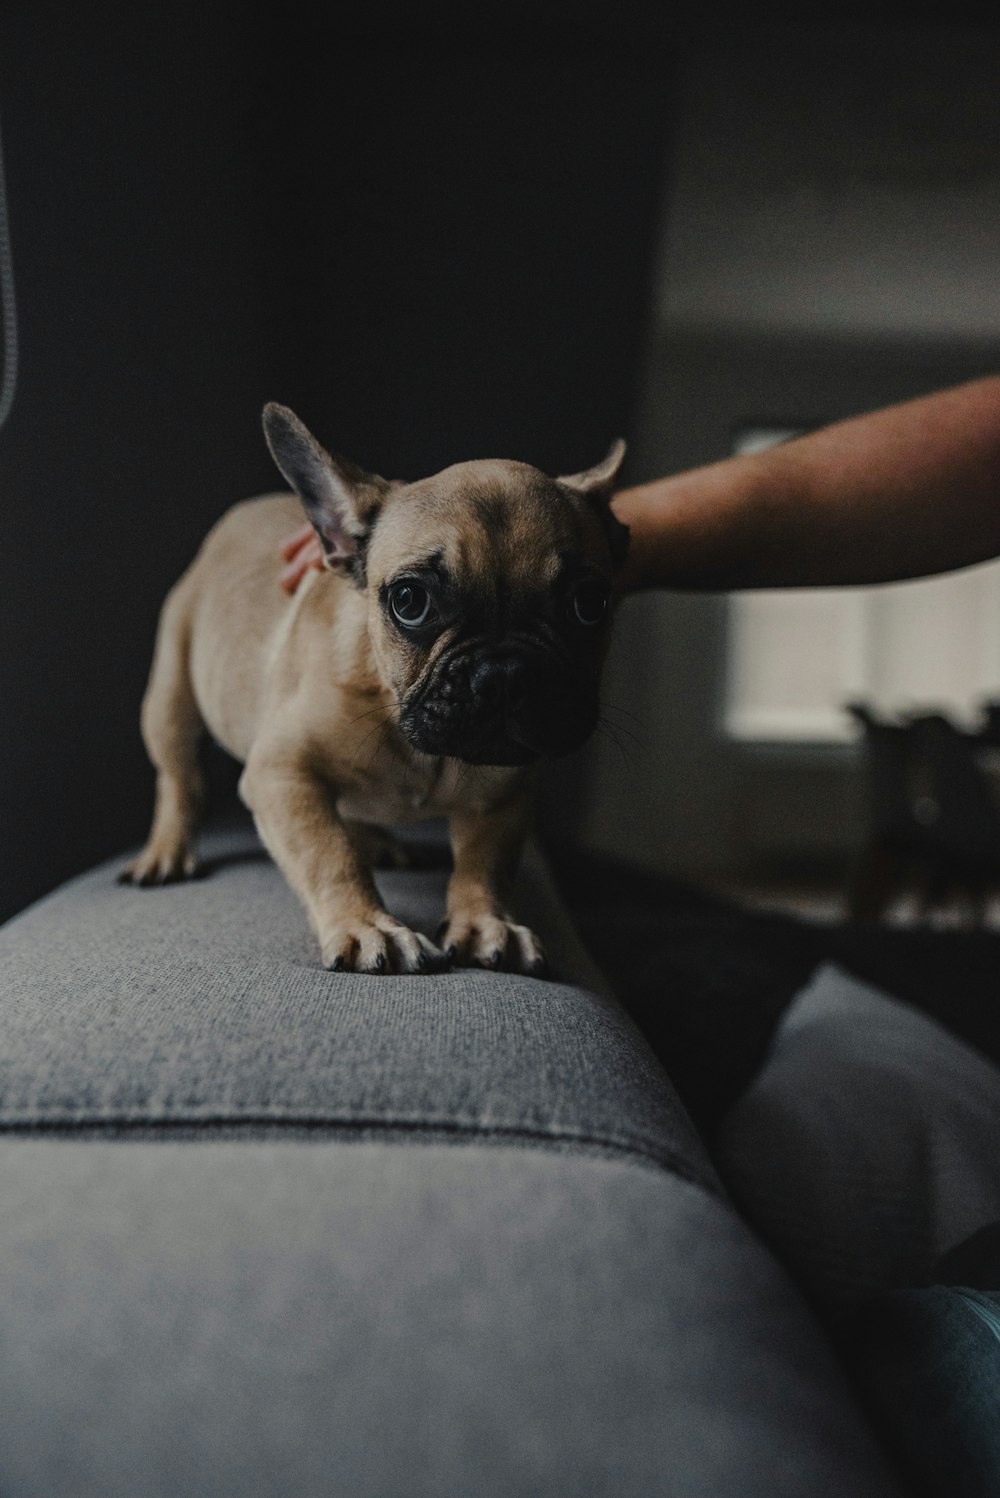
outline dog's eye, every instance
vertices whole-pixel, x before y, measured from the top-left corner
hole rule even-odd
[[[589,580],[579,584],[572,597],[572,608],[575,619],[583,626],[593,627],[601,623],[606,613],[608,604],[608,595],[604,586],[597,581]]]
[[[399,624],[408,629],[418,628],[428,622],[433,611],[430,595],[427,589],[419,583],[408,581],[395,584],[390,591],[389,598],[390,608],[394,617]]]

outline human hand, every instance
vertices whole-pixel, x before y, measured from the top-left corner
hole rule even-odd
[[[306,523],[298,530],[287,535],[279,547],[281,556],[287,564],[280,575],[280,584],[287,593],[294,594],[310,569],[322,570],[324,563],[322,547],[318,536],[311,524]],[[389,480],[391,490],[405,486],[406,480]]]
[[[313,568],[321,569],[323,565],[323,554],[319,539],[311,524],[307,523],[297,531],[288,535],[281,544],[280,553],[286,564],[280,575],[280,583],[283,589],[290,594],[294,594],[308,571]]]

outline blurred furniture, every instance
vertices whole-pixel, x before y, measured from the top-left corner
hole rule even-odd
[[[1000,1155],[997,1145],[1000,1071],[994,1061],[915,1008],[827,963],[795,998],[781,1018],[762,1068],[724,1120],[717,1142],[717,1160],[735,1200],[825,1312],[843,1356],[865,1392],[866,1406],[921,1498],[995,1498],[1000,1489],[1000,1425],[997,1397],[1000,1357]],[[965,981],[957,966],[951,985]]]
[[[973,924],[982,923],[987,896],[1000,879],[1000,811],[987,777],[977,762],[977,753],[997,740],[997,709],[987,710],[982,731],[966,734],[941,713],[919,714],[898,722],[879,719],[865,704],[853,704],[848,709],[862,728],[868,791],[869,834],[850,889],[850,914],[857,921],[878,921],[904,889],[916,896],[918,915],[925,915],[949,901],[960,901]]]

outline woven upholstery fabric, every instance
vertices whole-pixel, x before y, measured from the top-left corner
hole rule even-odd
[[[612,999],[605,995],[561,911],[537,855],[527,860],[518,886],[521,912],[540,928],[561,974],[579,973],[591,987],[470,969],[425,976],[370,976],[324,972],[300,905],[248,829],[208,840],[209,877],[153,891],[116,885],[117,863],[99,868],[41,902],[0,931],[0,1126],[41,1127],[264,1123],[469,1130],[586,1142],[647,1154],[711,1185],[715,1178],[685,1113],[646,1044]],[[380,875],[389,908],[419,928],[432,931],[442,916],[445,875],[424,870]]]
[[[896,1489],[810,1315],[778,1266],[733,1213],[665,1073],[587,962],[534,855],[518,883],[519,913],[542,933],[560,977],[556,983],[484,971],[377,978],[324,972],[300,907],[247,831],[209,841],[210,876],[193,884],[146,892],[115,885],[116,862],[71,883],[0,931],[0,1492],[7,1498],[320,1498],[635,1498],[841,1498],[891,1495]],[[381,882],[391,910],[428,932],[441,917],[443,874],[388,874]]]
[[[328,1498],[761,1498],[887,1498],[895,1491],[805,1311],[770,1258],[718,1199],[654,1166],[522,1147],[368,1143],[121,1143],[10,1139],[0,1142],[0,1489],[7,1498]]]

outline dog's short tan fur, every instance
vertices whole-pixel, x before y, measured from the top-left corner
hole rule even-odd
[[[399,726],[400,708],[432,678],[436,659],[454,643],[459,624],[420,644],[398,626],[386,604],[386,587],[429,557],[472,598],[500,597],[524,612],[555,589],[562,558],[582,553],[591,571],[611,581],[611,549],[599,511],[623,455],[620,443],[600,469],[555,482],[523,463],[462,463],[416,485],[391,485],[325,453],[290,411],[268,407],[268,435],[276,460],[299,491],[239,503],[219,521],[164,605],[142,718],[143,737],[157,772],[156,806],[149,840],[124,876],[137,884],[165,883],[197,873],[195,842],[202,788],[196,748],[204,727],[246,766],[239,786],[264,842],[305,906],[327,966],[368,972],[429,970],[445,961],[440,950],[385,911],[368,870],[372,827],[443,815],[448,819],[454,858],[442,944],[449,960],[538,972],[544,964],[539,943],[507,910],[507,892],[530,820],[532,766],[476,763],[416,749]],[[324,542],[328,570],[310,573],[291,599],[278,586],[279,542],[301,523],[300,497]],[[596,671],[604,643],[592,651]]]

